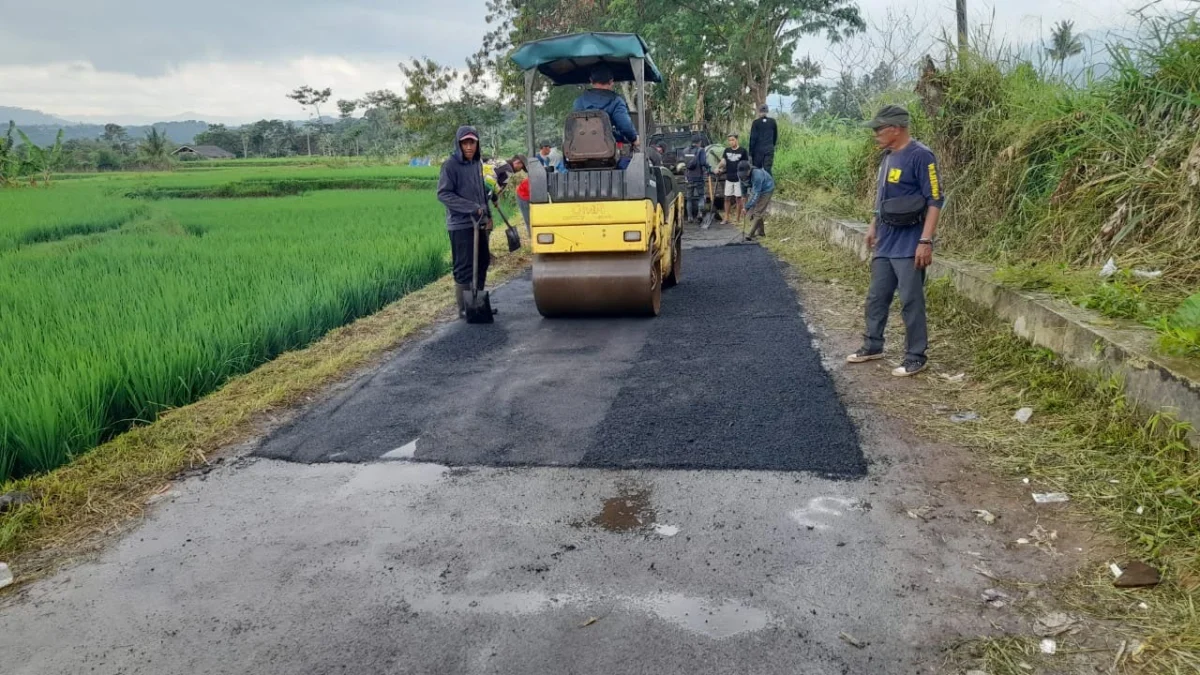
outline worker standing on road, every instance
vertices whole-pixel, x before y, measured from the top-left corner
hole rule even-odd
[[[438,199],[446,208],[446,225],[451,243],[452,267],[460,318],[463,314],[463,290],[470,290],[473,274],[475,237],[479,238],[478,290],[484,289],[490,258],[488,238],[493,225],[479,152],[479,135],[473,126],[460,126],[456,134],[456,148],[450,158],[442,164],[437,190]]]
[[[765,217],[768,210],[775,187],[775,183],[772,176],[764,169],[756,167],[752,168],[749,162],[742,162],[739,166],[739,176],[742,181],[750,181],[750,196],[746,203],[747,218],[754,224],[747,238],[752,240],[759,236],[765,236]]]
[[[853,364],[882,358],[889,307],[898,289],[906,331],[906,353],[901,365],[892,371],[893,375],[902,377],[916,374],[926,368],[927,330],[924,286],[926,270],[932,262],[933,241],[944,200],[936,157],[928,147],[911,137],[909,129],[910,116],[905,108],[889,104],[865,125],[873,130],[876,144],[884,150],[878,177],[875,211],[866,236],[867,246],[874,249],[871,265],[871,280],[866,303],[864,345],[846,359]]]
[[[723,173],[725,180],[725,220],[728,224],[732,222],[730,215],[731,210],[740,222],[743,215],[742,210],[743,193],[741,180],[738,175],[738,169],[740,162],[749,160],[750,156],[745,148],[740,147],[739,138],[736,134],[730,134],[727,138],[728,146],[723,150],[721,163],[718,168],[718,173]]]
[[[687,152],[687,159],[685,165],[685,175],[687,187],[687,210],[686,214],[688,223],[694,223],[699,221],[705,198],[705,183],[708,168],[702,136],[694,135],[691,140],[691,145]]]
[[[768,174],[772,174],[773,162],[778,135],[776,120],[768,117],[769,107],[764,104],[759,107],[759,117],[752,123],[750,137],[749,148],[752,162],[754,167],[764,169]]]

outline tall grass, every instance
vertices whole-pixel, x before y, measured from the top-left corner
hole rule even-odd
[[[187,403],[282,352],[304,345],[331,329],[371,312],[440,276],[447,268],[441,209],[430,192],[324,192],[272,200],[168,201],[155,204],[145,218],[120,230],[77,240],[41,244],[0,253],[0,432],[0,478],[51,469],[136,422],[152,420],[165,409]],[[53,189],[63,205],[90,193],[72,193],[83,181]]]
[[[797,125],[782,120],[779,125],[779,149],[775,157],[773,172],[787,190],[805,186],[818,186],[838,192],[855,193],[862,178],[866,157],[862,151],[865,141],[860,129],[856,129],[851,123],[827,122],[817,125]]]
[[[1159,325],[1200,288],[1200,111],[1200,26],[1194,20],[1176,24],[1169,36],[1155,44],[1112,46],[1113,67],[1107,75],[1077,87],[1044,76],[1028,63],[1001,64],[976,55],[938,74],[929,83],[938,96],[911,103],[914,135],[931,146],[939,156],[948,199],[939,233],[942,250],[1041,276],[1038,265],[1089,271],[1086,287],[1074,300],[1093,305],[1106,314]],[[852,192],[861,206],[869,203],[877,157],[862,130],[822,129],[793,135],[796,141],[781,153],[805,155],[804,161],[782,164],[783,180]],[[1160,270],[1163,276],[1151,281],[1101,281],[1095,272],[1111,256],[1123,270]],[[912,95],[894,91],[888,98],[911,99]],[[857,173],[857,182],[844,176],[848,166]],[[1174,344],[1171,351],[1188,353],[1191,348]]]

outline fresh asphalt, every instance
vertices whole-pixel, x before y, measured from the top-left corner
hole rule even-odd
[[[985,627],[956,608],[978,581],[961,551],[986,549],[986,543],[960,531],[923,529],[902,507],[925,497],[889,465],[915,452],[863,407],[842,404],[779,265],[757,245],[687,250],[683,284],[664,293],[662,316],[651,320],[542,321],[534,309],[527,277],[495,290],[498,323],[488,327],[449,323],[306,411],[261,443],[253,454],[207,474],[179,481],[142,524],[95,556],[0,602],[0,662],[5,675],[98,674],[277,675],[341,673],[534,674],[881,674],[931,672],[946,641]]]
[[[861,476],[866,469],[854,429],[798,311],[795,296],[771,255],[756,245],[685,250],[684,283],[665,292],[663,313],[655,319],[543,320],[535,310],[529,278],[505,285],[492,295],[499,321],[489,325],[452,324],[418,347],[404,353],[270,439],[257,454],[264,457],[304,462],[377,460],[389,454],[450,465],[532,465],[641,468],[802,470],[847,477]]]

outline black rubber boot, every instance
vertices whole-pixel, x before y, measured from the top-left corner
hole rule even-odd
[[[469,293],[471,288],[469,284],[455,284],[455,292],[459,318],[465,318],[465,308],[464,293]]]

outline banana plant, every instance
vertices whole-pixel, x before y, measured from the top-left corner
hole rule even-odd
[[[41,171],[45,186],[50,186],[53,171],[60,165],[62,154],[62,144],[64,132],[60,129],[57,135],[55,143],[50,149],[44,149],[33,143],[23,131],[18,130],[19,135],[28,148],[29,157],[36,170]]]
[[[15,122],[11,121],[4,139],[0,137],[0,186],[11,185],[15,184],[21,161],[17,153],[14,138]]]

